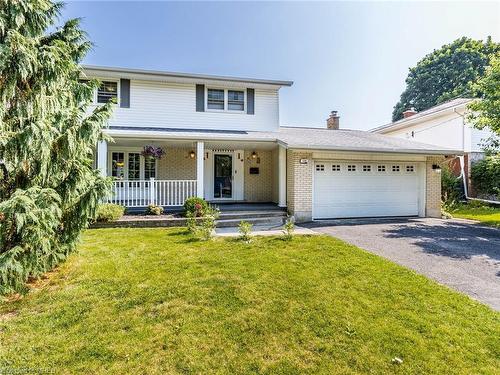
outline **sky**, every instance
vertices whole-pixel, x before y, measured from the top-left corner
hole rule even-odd
[[[82,25],[95,45],[84,61],[86,64],[283,80],[293,80],[295,85],[280,89],[280,125],[324,127],[330,110],[338,110],[340,117],[340,128],[366,130],[390,122],[392,110],[405,86],[405,80],[409,69],[428,53],[462,36],[484,40],[490,34],[496,42],[500,42],[500,2],[250,2],[221,2],[73,1],[69,0],[60,21],[78,17],[83,18]]]

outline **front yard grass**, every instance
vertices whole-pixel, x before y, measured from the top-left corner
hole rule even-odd
[[[424,374],[497,374],[500,367],[500,314],[483,305],[420,276],[409,270],[333,238],[322,236],[302,236],[286,242],[278,238],[255,238],[249,245],[230,238],[201,242],[193,240],[181,229],[99,229],[87,231],[79,252],[46,279],[37,283],[30,294],[17,301],[3,302],[0,306],[0,369],[43,369],[57,373],[133,374],[208,373],[235,374],[371,373]],[[402,364],[392,364],[394,357],[402,358]]]
[[[483,205],[466,204],[462,204],[450,212],[453,217],[476,220],[483,224],[495,227],[500,227],[500,207],[494,207]]]

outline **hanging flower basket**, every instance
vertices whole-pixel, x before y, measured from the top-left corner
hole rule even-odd
[[[143,147],[142,155],[145,157],[152,157],[156,159],[161,159],[164,155],[164,150],[160,147],[152,145],[147,145]]]

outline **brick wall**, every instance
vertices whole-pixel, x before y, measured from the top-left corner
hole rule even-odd
[[[193,149],[181,148],[166,148],[165,156],[158,161],[157,172],[157,179],[173,180],[192,180],[196,179],[196,158],[190,158],[189,153]]]
[[[294,216],[297,222],[301,222],[310,221],[312,218],[312,184],[313,168],[312,153],[300,152],[288,150],[287,155],[287,204],[289,212]],[[301,158],[307,160],[307,164],[301,164],[300,162]]]
[[[441,217],[441,173],[436,171],[432,169],[433,164],[439,165],[444,159],[444,157],[428,157],[426,163],[426,202],[425,217]]]
[[[257,150],[257,158],[251,158],[252,151],[245,151],[244,156],[244,199],[249,202],[273,202],[274,193],[273,158],[272,151]],[[250,174],[250,167],[259,167],[259,174]]]

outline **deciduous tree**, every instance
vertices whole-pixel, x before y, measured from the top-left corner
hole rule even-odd
[[[410,69],[406,82],[406,89],[401,95],[400,101],[395,105],[392,116],[393,121],[401,119],[404,111],[412,107],[418,111],[422,111],[450,99],[460,96],[470,97],[473,93],[472,86],[477,80],[483,76],[492,56],[500,51],[500,43],[494,43],[489,37],[485,42],[464,37],[454,41],[427,55],[414,67]]]

